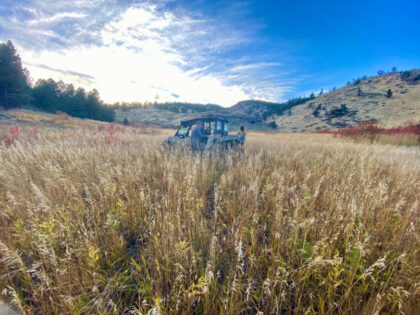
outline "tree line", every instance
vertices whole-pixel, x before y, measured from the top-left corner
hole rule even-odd
[[[82,88],[75,89],[72,84],[66,84],[61,81],[56,82],[52,79],[45,80],[40,78],[32,87],[29,71],[22,66],[22,62],[16,50],[11,41],[5,43],[0,43],[0,106],[6,109],[18,108],[24,106],[31,105],[48,112],[55,113],[59,111],[63,112],[75,117],[92,119],[112,122],[115,118],[115,114],[114,109],[104,104],[99,95],[98,90],[88,92]]]
[[[210,111],[215,111],[224,109],[220,105],[212,104],[205,104],[182,102],[166,102],[162,103],[154,102],[134,102],[130,103],[122,102],[122,103],[118,102],[111,105],[114,109],[120,109],[125,112],[130,110],[134,108],[138,108],[153,107],[160,110],[164,110],[176,113],[200,113]]]
[[[294,107],[301,104],[305,103],[306,101],[314,99],[315,97],[312,92],[312,94],[308,97],[300,97],[294,98],[282,103],[268,103],[264,104],[266,108],[266,110],[261,116],[262,119],[265,120],[269,117],[273,115],[283,115],[284,112],[288,111]]]

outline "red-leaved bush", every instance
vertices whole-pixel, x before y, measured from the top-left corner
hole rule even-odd
[[[115,125],[111,123],[109,126],[108,133],[105,138],[107,143],[110,144],[116,143],[118,140],[118,139],[115,134],[116,133],[115,126]]]
[[[337,136],[345,137],[362,138],[370,137],[376,135],[381,135],[396,136],[396,135],[416,137],[420,141],[420,123],[409,123],[405,125],[390,128],[380,127],[376,125],[370,121],[360,122],[357,127],[349,127],[336,130],[325,130],[317,132],[319,133],[326,133],[331,134]]]
[[[114,126],[116,125],[112,123],[110,124],[109,124],[108,128],[102,125],[98,126],[98,132],[106,132],[105,139],[105,140],[109,145],[114,144],[116,144],[119,140],[117,133],[121,133],[123,134],[127,132],[127,129],[124,127],[118,126]]]
[[[1,130],[0,145],[4,145],[7,148],[9,148],[15,141],[19,134],[19,130],[18,126],[13,127],[9,127],[9,129],[8,130],[5,122],[2,122],[1,126]]]
[[[7,123],[3,121],[0,126],[0,147],[3,146],[7,148],[8,148],[18,140],[20,135],[20,130],[19,126],[12,126],[8,128],[6,124]],[[38,128],[34,128],[29,131],[30,137],[29,138],[24,136],[23,139],[20,139],[21,143],[26,146],[29,146],[34,144],[39,141],[38,132]]]

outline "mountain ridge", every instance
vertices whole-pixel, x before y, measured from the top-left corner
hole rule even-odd
[[[205,104],[174,102],[170,103],[109,105],[115,110],[115,123],[127,123],[139,126],[152,126],[164,128],[177,128],[183,119],[205,115],[209,116],[213,115],[224,116],[230,120],[230,127],[233,131],[241,126],[253,130],[264,130],[273,129],[289,132],[312,132],[327,129],[333,129],[354,126],[363,121],[375,121],[384,126],[395,126],[403,124],[411,120],[417,123],[420,119],[420,68],[402,72],[392,72],[358,79],[342,87],[315,97],[313,93],[308,97],[300,97],[281,103],[277,103],[258,100],[247,100],[241,101],[227,108],[214,104]],[[1,115],[3,120],[8,116],[7,112]],[[34,110],[31,106],[28,110]]]
[[[360,78],[342,87],[318,96],[300,97],[281,103],[277,103],[258,100],[247,100],[241,101],[227,108],[212,104],[207,105],[201,104],[175,103],[157,104],[124,108],[114,107],[116,111],[117,122],[121,122],[126,118],[132,123],[136,124],[155,125],[168,128],[176,127],[182,119],[202,115],[222,115],[230,117],[233,128],[238,128],[240,124],[250,129],[276,129],[282,131],[298,132],[305,131],[315,131],[325,129],[335,129],[350,126],[354,126],[363,121],[374,120],[385,125],[395,125],[403,123],[409,120],[420,120],[420,68],[407,71],[385,73],[374,76]]]

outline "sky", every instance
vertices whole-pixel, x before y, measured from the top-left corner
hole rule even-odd
[[[104,102],[159,102],[176,101],[231,106],[240,100],[253,99],[280,102],[296,97],[306,96],[321,89],[327,90],[345,85],[349,81],[358,77],[375,75],[379,69],[387,71],[394,67],[401,71],[420,67],[420,1],[416,0],[317,0],[279,0],[275,1],[253,0],[242,1],[196,0],[173,1],[169,0],[144,1],[122,0],[0,0],[0,42],[11,40],[17,49],[24,65],[30,72],[33,80],[52,78],[90,90],[96,88]]]

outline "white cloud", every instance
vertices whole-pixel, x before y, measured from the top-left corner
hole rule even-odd
[[[84,3],[86,10],[70,11],[68,5],[47,15],[40,9],[34,11],[28,10],[34,16],[25,22],[34,28],[29,31],[36,36],[43,32],[48,38],[59,39],[63,46],[59,49],[32,49],[26,45],[22,45],[19,50],[24,64],[30,71],[33,78],[51,78],[91,89],[96,87],[104,101],[111,103],[118,101],[152,101],[159,95],[159,101],[182,101],[219,104],[223,106],[229,106],[241,100],[255,98],[274,101],[280,99],[283,94],[290,89],[289,84],[279,84],[272,80],[263,79],[268,74],[258,71],[282,65],[276,62],[267,62],[241,63],[225,67],[219,54],[248,42],[252,42],[247,33],[205,19],[193,18],[186,13],[180,14],[160,10],[155,4],[145,4],[127,8],[108,20],[94,15],[99,6],[87,5],[85,1],[78,1]],[[70,29],[76,33],[67,35],[49,27],[49,24],[57,24],[66,31]],[[93,43],[82,42],[85,37]],[[44,46],[49,42],[44,37]]]
[[[232,72],[239,72],[257,69],[268,67],[275,67],[282,66],[282,64],[281,63],[273,62],[269,63],[263,62],[259,63],[253,63],[249,64],[239,65],[236,66],[231,69]]]
[[[27,21],[27,24],[31,26],[38,25],[36,24],[49,23],[56,22],[65,19],[81,19],[85,17],[86,17],[86,15],[81,13],[65,12],[63,13],[59,13],[51,16],[40,18],[34,19]]]
[[[157,58],[152,54],[140,54],[125,47],[113,45],[105,48],[93,47],[81,50],[77,49],[68,51],[64,54],[53,52],[45,52],[35,55],[25,53],[24,58],[33,77],[45,78],[50,77],[77,85],[85,86],[98,89],[103,99],[108,102],[125,101],[152,101],[158,95],[160,101],[180,100],[192,102],[215,103],[227,106],[231,105],[240,100],[248,97],[239,86],[224,86],[221,81],[210,75],[206,75],[196,79],[171,63],[173,57],[160,52]],[[35,62],[46,64],[47,59],[51,68],[64,69],[91,75],[96,79],[92,80],[60,71],[55,71],[34,65]],[[175,98],[172,94],[177,94],[180,98]],[[64,67],[70,63],[72,67]],[[148,47],[148,51],[154,48]]]

